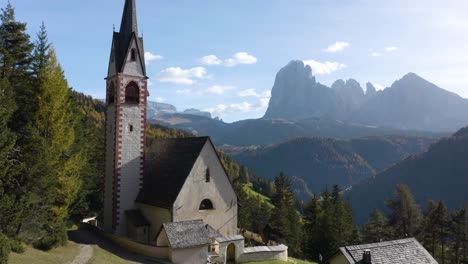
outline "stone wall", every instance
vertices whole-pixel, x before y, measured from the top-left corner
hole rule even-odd
[[[253,247],[244,249],[244,253],[241,257],[239,262],[243,263],[245,262],[268,261],[278,260],[283,261],[288,261],[288,251],[286,246],[281,245],[279,246],[269,247],[263,246],[265,247]]]

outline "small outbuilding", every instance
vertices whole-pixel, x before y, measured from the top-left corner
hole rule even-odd
[[[389,263],[396,264],[439,264],[420,243],[414,238],[407,238],[398,240],[367,244],[341,247],[338,253],[329,260],[326,264],[385,264]]]

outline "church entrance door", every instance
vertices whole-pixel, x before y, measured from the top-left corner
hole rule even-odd
[[[236,262],[236,249],[235,244],[231,243],[232,244],[229,244],[227,248],[226,261],[227,264],[235,264]]]

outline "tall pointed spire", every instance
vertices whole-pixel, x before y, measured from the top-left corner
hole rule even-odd
[[[136,11],[136,5],[135,0],[125,0],[125,5],[122,18],[120,32],[123,36],[127,37],[131,36],[132,33],[134,33],[138,36],[137,16]]]

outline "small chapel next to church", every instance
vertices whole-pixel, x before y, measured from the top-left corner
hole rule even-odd
[[[112,44],[106,81],[106,156],[103,230],[137,253],[167,259],[175,263],[233,263],[255,260],[287,259],[287,247],[282,245],[274,247],[244,248],[244,237],[238,234],[237,222],[238,206],[238,198],[210,138],[204,137],[158,140],[150,146],[146,148],[146,111],[148,92],[143,40],[138,34],[138,29],[135,0],[126,0],[120,30],[113,33]]]

